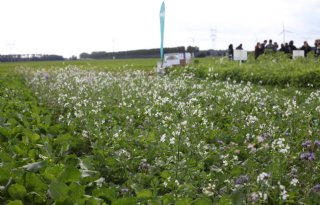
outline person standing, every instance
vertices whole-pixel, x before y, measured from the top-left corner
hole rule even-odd
[[[256,60],[257,60],[257,59],[261,53],[260,42],[258,42],[255,47],[254,56]]]
[[[230,60],[233,60],[234,51],[233,50],[233,44],[230,44],[228,48],[228,56]]]
[[[294,41],[291,40],[289,43],[289,50],[291,54],[293,50],[297,50],[296,46],[294,45]]]
[[[243,50],[242,45],[243,44],[238,44],[240,45],[235,48],[238,50]]]
[[[309,46],[307,41],[304,41],[304,45],[300,48],[300,50],[304,50],[304,54],[306,58],[307,56],[307,54],[312,50],[310,46]]]
[[[320,53],[320,39],[319,39],[315,41],[315,50],[314,50],[316,58],[317,57],[319,57]]]
[[[267,44],[267,40],[263,40],[265,41],[261,44],[260,45],[260,54],[264,54],[266,45]]]
[[[273,47],[273,51],[276,52],[277,51],[279,46],[277,42],[274,42]]]
[[[272,44],[272,39],[270,39],[269,42],[265,47],[267,49],[269,49],[273,51],[274,47],[273,42]]]

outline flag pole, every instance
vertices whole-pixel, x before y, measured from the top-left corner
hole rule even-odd
[[[165,16],[165,4],[166,3],[162,2],[160,12],[160,34],[161,38],[160,49],[161,67],[163,66],[164,58],[164,50],[163,46],[164,42],[164,32]]]

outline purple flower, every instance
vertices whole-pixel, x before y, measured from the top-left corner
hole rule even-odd
[[[46,80],[50,79],[49,78],[49,74],[47,73],[44,74]]]
[[[320,184],[317,184],[313,186],[312,191],[317,192],[319,192],[320,190]]]
[[[302,146],[306,148],[310,148],[311,146],[311,141],[309,140],[305,140],[307,141],[302,142]]]
[[[235,181],[235,184],[240,185],[242,185],[248,182],[249,181],[249,177],[246,175],[240,175],[239,178],[238,177]]]
[[[221,140],[216,141],[220,144],[224,144],[225,143]]]
[[[121,190],[120,190],[122,195],[124,195],[128,193],[129,191],[129,189],[127,188],[121,188]]]
[[[315,140],[314,143],[315,148],[316,148],[320,147],[320,140]]]
[[[300,155],[300,159],[308,161],[312,161],[315,160],[315,154],[312,152],[305,152]]]

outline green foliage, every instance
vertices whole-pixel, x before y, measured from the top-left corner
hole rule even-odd
[[[320,125],[319,91],[315,90],[318,85],[318,66],[313,59],[303,59],[292,61],[283,56],[262,56],[256,61],[249,60],[243,64],[216,59],[199,59],[199,63],[185,68],[174,68],[165,76],[158,76],[151,72],[150,62],[134,61],[132,66],[129,61],[104,62],[70,62],[82,69],[72,66],[64,67],[41,70],[20,68],[23,75],[9,75],[0,80],[0,203],[9,204],[185,204],[203,205],[210,204],[278,204],[293,203],[310,204],[317,203],[318,198],[319,164],[317,160],[320,156],[318,145]],[[313,152],[315,158],[305,159],[300,155]],[[306,140],[310,140],[310,146],[302,145]],[[109,65],[112,72],[103,72]],[[55,66],[63,66],[56,62]]]
[[[49,186],[48,192],[50,197],[54,200],[58,202],[62,202],[66,199],[67,199],[70,188],[64,183],[56,181],[53,181]]]
[[[23,205],[23,202],[20,200],[13,200],[15,201],[10,201],[6,204],[9,205]]]
[[[14,199],[23,199],[25,196],[27,192],[26,188],[22,185],[20,184],[13,184],[9,187],[8,191],[10,196]]]
[[[288,85],[302,87],[309,87],[318,88],[320,80],[320,68],[319,59],[313,58],[291,60],[286,55],[279,53],[272,55],[263,55],[258,58],[258,60],[255,60],[249,56],[248,61],[243,63],[240,66],[239,62],[229,61],[226,59],[220,58],[211,58],[199,59],[200,63],[194,66],[193,70],[196,76],[203,78],[209,76],[210,78],[224,80],[230,79],[239,82],[244,81],[248,81],[252,83],[284,87]]]

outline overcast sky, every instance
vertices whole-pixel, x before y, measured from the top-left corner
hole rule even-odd
[[[0,37],[0,54],[56,54],[68,57],[74,55],[78,56],[81,52],[104,51],[108,52],[139,49],[160,48],[160,36],[159,13],[162,0],[17,0],[0,0],[1,4],[0,11],[1,26]],[[285,33],[285,41],[294,40],[296,46],[300,47],[306,39],[310,45],[314,45],[314,40],[320,37],[320,0],[165,0],[166,10],[164,46],[169,47],[195,45],[202,50],[209,49],[226,49],[231,42],[235,46],[242,43],[245,50],[253,50],[256,42],[261,42],[265,39],[272,39],[280,44],[283,40],[282,29],[290,31]]]

